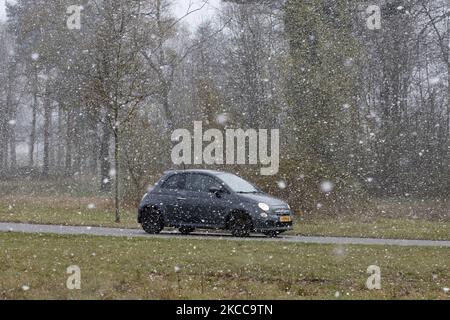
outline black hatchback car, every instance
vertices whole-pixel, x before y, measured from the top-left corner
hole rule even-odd
[[[288,204],[263,192],[247,181],[231,173],[203,170],[167,171],[153,189],[144,196],[138,210],[138,221],[146,232],[152,234],[160,233],[166,227],[177,227],[181,233],[186,234],[193,232],[196,228],[230,230],[233,236],[243,237],[247,236],[252,232],[262,233],[268,236],[275,236],[292,228],[292,213]]]

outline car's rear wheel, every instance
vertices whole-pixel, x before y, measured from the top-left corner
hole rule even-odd
[[[164,225],[161,213],[158,211],[153,209],[149,209],[147,213],[143,218],[142,223],[142,227],[144,231],[150,234],[158,234],[163,230],[164,226]]]
[[[179,230],[180,233],[184,235],[187,235],[191,233],[196,229],[192,227],[180,227]]]
[[[229,222],[229,231],[230,229],[232,235],[236,237],[247,237],[250,235],[251,227],[251,222],[249,218],[244,216],[232,216]]]

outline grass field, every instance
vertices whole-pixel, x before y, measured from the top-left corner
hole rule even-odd
[[[134,208],[123,209],[122,223],[118,224],[114,223],[114,213],[112,202],[107,196],[101,197],[85,197],[63,196],[54,197],[44,196],[0,196],[0,222],[19,222],[49,224],[102,226],[128,228],[139,228],[136,222],[136,213]],[[394,238],[413,239],[450,240],[450,222],[446,220],[407,217],[395,218],[384,215],[380,217],[361,218],[356,216],[338,218],[334,217],[316,216],[297,217],[295,228],[290,234],[309,235]]]
[[[132,239],[78,236],[34,235],[12,233],[0,233],[0,299],[180,299],[391,299],[450,299],[450,294],[444,289],[450,286],[450,249],[428,248],[315,245],[225,241],[181,239]],[[368,277],[367,267],[374,264],[381,268],[381,290],[368,290],[365,285]],[[77,265],[81,270],[81,290],[69,290],[66,286],[68,276],[67,267]]]

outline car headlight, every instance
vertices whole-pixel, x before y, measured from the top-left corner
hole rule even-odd
[[[263,218],[268,218],[268,214],[264,212],[259,215]]]
[[[270,209],[269,205],[265,203],[259,203],[258,206],[261,210],[265,211],[269,211]]]

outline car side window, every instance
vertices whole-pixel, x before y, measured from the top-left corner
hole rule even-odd
[[[190,191],[199,192],[209,192],[209,190],[213,187],[220,188],[221,184],[213,178],[206,175],[198,174],[190,174],[187,176],[186,183],[186,190]]]
[[[161,187],[162,189],[173,190],[183,190],[185,187],[185,175],[181,174],[177,174],[170,177],[163,183]]]

